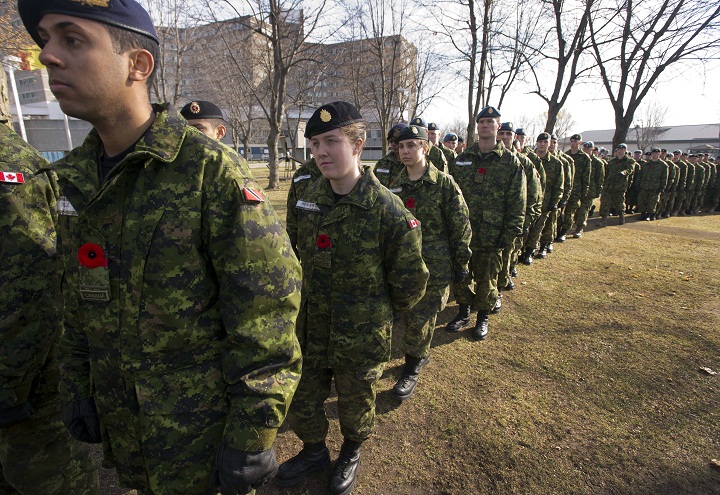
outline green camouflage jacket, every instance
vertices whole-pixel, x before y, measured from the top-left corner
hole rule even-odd
[[[506,149],[502,142],[498,142],[491,153],[482,154],[476,142],[459,156],[456,162],[454,177],[461,190],[469,208],[472,233],[471,248],[487,250],[503,249],[511,244],[518,236],[522,235],[527,197],[527,188],[525,175],[522,165],[517,157]]]
[[[677,189],[677,185],[679,180],[679,169],[678,165],[669,159],[662,160],[667,164],[668,168],[668,177],[665,192],[673,192]]]
[[[695,164],[695,191],[702,191],[706,185],[707,175],[707,169],[704,164],[699,162]]]
[[[64,353],[60,393],[65,400],[93,397],[111,437],[113,454],[120,466],[136,466],[145,454],[144,436],[170,421],[185,422],[190,417],[217,417],[224,425],[224,440],[233,448],[254,451],[270,448],[299,380],[301,356],[293,328],[300,303],[300,268],[280,221],[249,172],[223,145],[191,128],[172,106],[155,105],[156,119],[131,152],[115,168],[101,185],[98,179],[98,158],[103,146],[94,129],[82,145],[52,167],[58,174],[60,189],[58,239],[62,246],[66,272],[63,288],[66,305],[66,330],[60,344]]]
[[[695,190],[695,175],[696,169],[695,165],[689,161],[685,161],[687,166],[686,181],[686,192],[690,192]]]
[[[675,187],[675,191],[684,191],[686,188],[687,178],[687,174],[688,168],[686,163],[682,160],[678,160],[673,162],[677,168],[677,179]]]
[[[656,161],[647,161],[643,164],[641,173],[639,179],[639,189],[647,191],[660,192],[664,191],[667,185],[668,179],[668,167],[666,163],[660,159]]]
[[[420,222],[422,230],[422,255],[430,274],[428,286],[446,286],[453,280],[453,275],[467,269],[471,253],[470,249],[471,231],[468,208],[460,190],[453,178],[429,164],[425,174],[418,181],[410,181],[405,168],[396,176],[389,190],[398,195],[408,209]]]
[[[552,154],[563,164],[564,177],[563,184],[563,193],[560,201],[569,201],[570,198],[573,192],[574,171],[574,162],[564,153],[560,151],[557,151]]]
[[[56,202],[53,190],[54,178],[52,174],[35,173],[47,164],[47,160],[5,125],[0,125],[0,139],[2,143],[0,150],[0,256],[3,266],[0,284],[0,409],[6,409],[26,402],[38,380],[51,348],[56,344],[62,330],[62,303],[60,294],[61,264],[56,251],[56,235],[54,225],[57,218]]]
[[[526,229],[542,214],[543,192],[545,177],[544,170],[540,167],[536,167],[532,161],[524,154],[511,150],[516,155],[523,167],[525,173],[527,194],[526,205],[526,212],[525,216],[524,229]]]
[[[441,141],[437,146],[444,154],[447,162],[447,166],[444,172],[449,174],[451,170],[452,172],[457,157],[457,153],[444,145]]]
[[[566,156],[573,160],[574,164],[574,169],[573,182],[571,194],[571,200],[583,200],[588,198],[591,184],[592,166],[592,162],[589,156],[580,149],[576,154],[571,151],[567,151]]]
[[[389,152],[377,162],[374,168],[374,173],[379,182],[386,187],[389,187],[392,180],[400,171],[404,169],[404,165],[400,161],[398,157],[392,152]]]
[[[595,156],[591,156],[592,166],[592,170],[590,183],[590,187],[588,193],[588,197],[593,199],[599,197],[602,193],[605,176],[605,164],[602,160]]]
[[[544,212],[551,210],[555,207],[561,199],[563,194],[565,177],[564,172],[564,164],[549,152],[543,158],[539,157],[536,153],[534,156],[534,164],[539,167],[541,166],[545,172],[545,183],[542,210]]]
[[[430,144],[430,147],[427,153],[427,160],[435,166],[439,170],[443,172],[449,173],[449,163],[444,152],[437,146]]]
[[[629,181],[632,177],[634,168],[636,162],[632,159],[625,155],[621,160],[616,157],[612,157],[607,163],[605,181],[603,187],[603,191],[610,193],[617,193],[627,191]]]
[[[287,200],[286,223],[286,229],[294,250],[297,252],[297,240],[298,236],[297,227],[297,211],[295,207],[298,199],[302,194],[306,188],[322,175],[316,163],[314,158],[310,158],[300,167],[294,173],[288,194]]]
[[[422,238],[418,221],[404,208],[402,202],[378,181],[368,166],[363,174],[351,192],[337,201],[328,180],[322,176],[307,188],[296,204],[298,223],[298,249],[303,269],[303,297],[297,328],[305,365],[315,367],[369,368],[390,360],[392,319],[410,309],[424,296],[429,271],[422,259]]]

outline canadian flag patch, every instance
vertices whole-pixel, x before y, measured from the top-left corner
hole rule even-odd
[[[256,190],[248,188],[243,188],[242,190],[243,198],[245,202],[257,203],[261,203],[265,201],[260,190]]]
[[[0,172],[0,182],[11,183],[17,183],[19,184],[24,183],[24,177],[22,173],[6,172]]]
[[[419,223],[417,219],[412,219],[408,222],[410,229],[413,229],[419,226]]]

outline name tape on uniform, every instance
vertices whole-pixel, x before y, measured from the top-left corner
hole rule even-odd
[[[473,162],[471,161],[458,161],[454,164],[457,166],[469,166],[473,164]]]
[[[310,211],[321,211],[319,207],[318,207],[316,203],[307,202],[300,200],[298,200],[296,204],[296,208],[297,208]]]
[[[78,216],[77,212],[73,206],[69,201],[67,197],[61,196],[57,202],[58,212],[60,215],[73,216]]]
[[[382,173],[386,174],[390,173],[390,169],[378,168],[374,170],[376,171],[374,172],[378,173]]]
[[[310,179],[312,178],[312,176],[308,174],[309,175],[302,175],[298,176],[293,179],[293,182],[296,183],[303,180]]]

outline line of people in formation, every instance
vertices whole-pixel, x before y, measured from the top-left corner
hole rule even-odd
[[[392,392],[400,401],[413,397],[421,369],[428,364],[437,315],[445,306],[451,286],[460,309],[445,329],[456,333],[470,323],[471,308],[478,312],[471,334],[478,341],[488,337],[489,315],[502,309],[500,289],[510,289],[517,264],[544,257],[570,231],[580,238],[596,197],[604,220],[614,210],[624,222],[626,192],[633,177],[638,185],[637,208],[648,216],[717,208],[717,169],[710,159],[678,157],[677,170],[652,156],[637,169],[621,144],[607,164],[592,155],[593,145],[573,135],[569,153],[559,152],[553,135],[539,134],[534,151],[524,145],[525,133],[502,121],[498,109],[486,106],[476,117],[477,141],[458,155],[438,143],[438,128],[418,118],[390,130],[391,153],[371,168],[361,164],[366,128],[362,115],[349,102],[331,102],[315,110],[304,131],[315,159],[299,169],[291,182],[286,230],[238,153],[216,141],[224,134],[220,109],[196,100],[179,112],[169,104],[151,104],[148,92],[156,73],[160,45],[150,16],[139,3],[18,0],[20,19],[37,45],[62,111],[94,125],[84,143],[51,165],[6,125],[0,125],[0,195],[3,265],[0,334],[5,351],[0,362],[0,493],[97,495],[99,488],[97,470],[81,442],[102,444],[104,465],[116,468],[120,484],[146,495],[249,494],[272,479],[287,487],[331,466],[326,441],[329,425],[324,408],[334,380],[343,443],[331,471],[327,493],[348,495],[355,487],[361,447],[373,431],[377,386],[390,355],[393,327],[402,319],[405,362]],[[273,447],[278,429],[285,419],[303,443],[302,451],[279,465]]]

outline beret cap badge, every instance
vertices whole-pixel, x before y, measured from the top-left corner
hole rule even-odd
[[[411,127],[413,134],[418,134],[418,131],[416,127],[414,126]]]
[[[320,118],[322,121],[326,123],[330,121],[332,117],[331,116],[330,111],[329,113],[326,109],[322,109],[320,113]]]
[[[109,7],[110,0],[71,0],[77,3],[79,3],[83,5],[99,7]]]
[[[199,113],[200,111],[200,105],[196,102],[192,102],[190,106],[190,111],[195,114]]]

